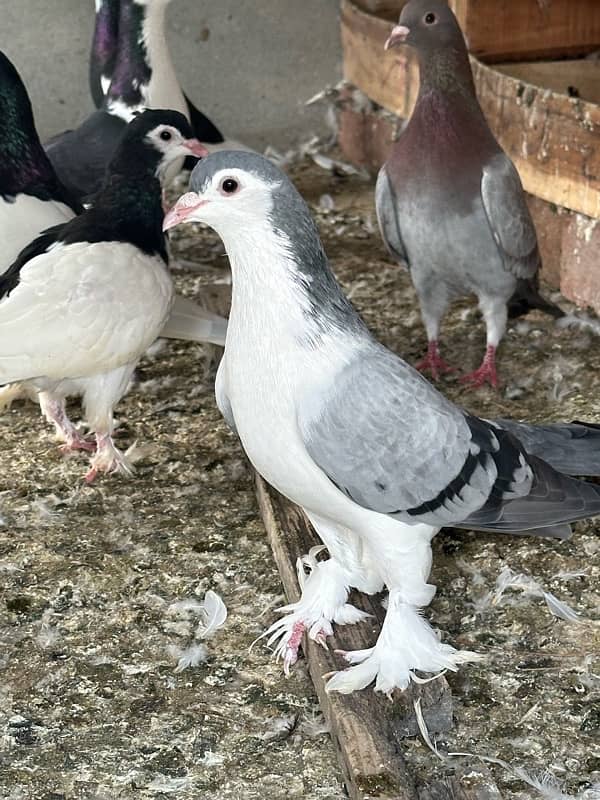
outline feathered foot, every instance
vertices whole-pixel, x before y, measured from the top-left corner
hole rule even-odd
[[[90,468],[85,476],[86,483],[91,484],[95,479],[99,472],[111,473],[118,472],[122,473],[129,477],[133,476],[134,472],[134,467],[127,459],[125,455],[116,448],[110,435],[106,434],[96,434],[96,452],[90,461]]]
[[[498,388],[498,380],[496,370],[495,359],[496,347],[489,345],[481,365],[477,370],[464,376],[460,379],[461,383],[468,384],[473,388],[479,388],[487,382],[494,388]]]
[[[426,357],[416,365],[416,369],[422,372],[430,371],[432,379],[437,381],[440,374],[455,372],[456,369],[447,364],[439,355],[439,346],[437,340],[433,340],[428,343],[428,349]]]
[[[298,660],[298,650],[305,632],[312,639],[326,648],[326,638],[333,633],[332,622],[339,624],[352,624],[371,616],[347,603],[348,587],[346,580],[346,573],[336,560],[316,561],[316,554],[324,547],[318,546],[311,548],[309,554],[298,559],[297,566],[298,576],[302,591],[301,599],[277,610],[288,613],[274,623],[260,638],[268,637],[267,644],[270,646],[276,643],[273,656],[283,659],[284,672],[288,676],[291,666]]]
[[[59,448],[62,453],[66,455],[72,452],[78,451],[82,451],[94,452],[96,449],[96,444],[92,441],[84,437],[75,429],[65,436],[66,440]]]
[[[433,630],[416,608],[400,601],[397,590],[390,593],[387,613],[380,634],[374,647],[360,651],[340,652],[351,666],[347,669],[334,673],[326,685],[327,690],[348,693],[364,688],[374,681],[376,691],[384,692],[389,698],[395,688],[406,689],[411,680],[420,681],[414,672],[437,673],[447,670],[456,671],[461,663],[480,660],[481,655],[468,651],[458,651],[448,645],[441,643]]]

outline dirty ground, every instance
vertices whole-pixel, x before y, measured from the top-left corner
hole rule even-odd
[[[83,484],[86,456],[62,457],[34,404],[20,400],[0,416],[0,797],[12,800],[101,800],[172,797],[182,800],[256,800],[296,797],[311,800],[337,800],[345,795],[333,748],[302,662],[286,681],[261,640],[251,647],[284,599],[256,508],[251,475],[237,441],[224,425],[213,399],[214,353],[200,345],[160,341],[140,364],[133,387],[117,408],[120,448],[136,444],[136,478],[102,477],[91,488]],[[454,697],[456,727],[438,746],[440,753],[467,752],[503,760],[539,783],[544,794],[498,765],[489,766],[504,798],[562,797],[596,798],[600,774],[600,635],[597,585],[600,572],[598,523],[581,523],[567,543],[450,531],[436,537],[432,581],[440,587],[427,615],[448,642],[487,654],[487,664],[467,666],[448,678]],[[290,168],[293,178],[316,212],[326,248],[340,281],[367,322],[384,343],[414,364],[425,350],[425,339],[408,274],[388,260],[376,230],[372,183],[358,176],[335,176],[306,160]],[[452,376],[442,381],[442,391],[477,414],[538,420],[600,420],[600,349],[594,333],[560,327],[534,312],[509,328],[498,361],[503,390],[467,391]],[[222,247],[214,233],[186,228],[174,232],[175,284],[192,298],[204,293],[212,304],[226,293],[228,278]],[[476,368],[484,350],[484,330],[472,301],[459,302],[445,323],[442,340],[443,357],[466,370]],[[209,588],[221,595],[230,613],[225,626],[207,641],[208,660],[176,673],[178,657],[193,641],[198,618],[173,602],[202,599]],[[531,577],[579,614],[578,624],[553,617],[541,596],[510,588],[494,602],[495,581],[506,567]],[[407,757],[421,777],[452,773],[452,759],[441,761],[420,739],[406,740]]]

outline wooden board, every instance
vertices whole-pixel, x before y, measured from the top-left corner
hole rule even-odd
[[[409,0],[356,0],[358,6],[364,11],[375,14],[386,19],[396,22],[398,19],[402,9]]]
[[[498,800],[500,795],[493,781],[486,775],[477,783],[462,782],[461,776],[471,772],[470,768],[459,773],[457,777],[439,780],[425,787],[416,785],[402,752],[402,739],[418,734],[413,702],[419,697],[429,732],[433,735],[447,731],[452,727],[452,705],[449,687],[444,677],[421,686],[412,685],[406,692],[395,692],[393,702],[369,689],[349,695],[328,694],[325,689],[325,674],[344,666],[333,652],[337,648],[348,650],[372,646],[378,633],[384,614],[379,598],[356,595],[350,601],[373,615],[373,619],[351,626],[339,626],[328,640],[329,650],[325,650],[311,640],[302,644],[321,707],[328,722],[351,800]],[[302,511],[271,488],[256,474],[256,490],[260,510],[288,600],[294,603],[300,594],[296,571],[296,560],[319,541]]]
[[[494,69],[517,80],[534,86],[538,86],[566,96],[577,97],[592,103],[600,104],[600,59],[574,59],[573,60],[551,61],[514,62],[494,65]]]
[[[342,0],[341,9],[341,37],[343,53],[344,78],[358,87],[373,101],[401,117],[408,117],[414,105],[418,91],[418,66],[412,50],[407,47],[384,51],[384,44],[393,26],[391,22],[364,11],[348,0]]]
[[[584,54],[600,48],[600,4],[595,0],[449,0],[469,43],[470,52],[486,61],[519,60],[534,58],[552,58]]]
[[[491,128],[519,170],[525,189],[535,196],[594,218],[600,218],[600,105],[527,83],[523,76],[528,72],[525,66],[519,64],[517,78],[510,75],[510,66],[504,65],[500,71],[471,58],[479,98]],[[418,70],[414,53],[409,47],[383,52],[383,45],[392,27],[392,23],[360,10],[349,0],[342,0],[341,29],[344,60],[344,77],[355,85],[377,104],[403,118],[410,116],[418,91]],[[569,80],[578,81],[585,76],[587,91],[596,67],[588,68],[581,64],[579,70],[570,67]]]

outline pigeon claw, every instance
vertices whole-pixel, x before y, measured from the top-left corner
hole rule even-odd
[[[488,383],[496,390],[499,384],[495,364],[495,349],[492,345],[487,347],[486,354],[480,367],[475,371],[464,376],[460,379],[461,383],[469,385],[472,388],[479,388]]]
[[[428,345],[428,352],[424,359],[416,365],[416,369],[422,372],[429,371],[433,380],[437,381],[441,374],[451,373],[457,370],[448,364],[439,356],[438,341],[431,341]]]
[[[284,675],[289,676],[291,667],[298,661],[298,650],[302,640],[306,627],[305,623],[301,619],[294,623],[285,647],[285,652],[283,661]]]

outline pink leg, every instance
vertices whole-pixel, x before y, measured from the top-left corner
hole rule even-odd
[[[496,371],[495,358],[496,347],[488,344],[484,358],[481,365],[477,370],[462,377],[461,382],[469,385],[473,388],[478,388],[482,386],[487,382],[494,388],[498,388],[498,380]]]
[[[60,447],[61,452],[65,454],[74,451],[80,450],[95,451],[95,444],[82,436],[67,416],[65,408],[65,402],[61,399],[57,399],[45,392],[40,392],[39,397],[40,408],[47,420],[55,425],[57,436],[65,442]]]
[[[304,634],[307,630],[307,625],[300,620],[294,623],[289,639],[285,647],[284,664],[284,671],[287,676],[290,672],[290,667],[294,665],[298,659],[298,650],[302,642]],[[314,641],[326,649],[327,649],[326,638],[333,633],[331,626],[320,627],[316,633],[312,628],[310,634]]]
[[[115,472],[121,472],[129,476],[133,475],[134,471],[133,465],[128,462],[124,454],[119,451],[114,445],[112,438],[109,434],[102,434],[96,433],[96,453],[92,458],[90,464],[90,468],[85,476],[86,483],[91,484],[100,472],[110,473]]]
[[[422,372],[429,370],[433,380],[438,380],[440,372],[441,374],[457,371],[445,362],[439,355],[439,348],[437,340],[431,340],[428,344],[428,349],[426,357],[416,365],[416,369]]]

